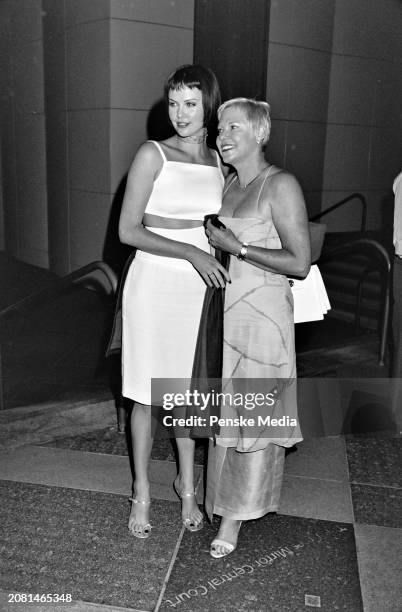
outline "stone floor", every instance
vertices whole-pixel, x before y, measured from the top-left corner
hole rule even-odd
[[[209,543],[219,527],[217,521],[194,534],[185,531],[180,525],[180,506],[172,487],[176,469],[173,444],[170,440],[155,440],[151,465],[152,499],[151,520],[154,527],[150,540],[142,541],[130,536],[126,528],[132,479],[126,437],[109,427],[80,435],[60,437],[45,444],[27,444],[3,451],[0,458],[0,485],[2,496],[0,518],[2,526],[0,596],[0,610],[58,610],[54,603],[39,606],[7,603],[11,593],[27,594],[70,593],[73,602],[62,610],[187,610],[292,611],[297,612],[314,607],[329,611],[401,612],[402,483],[401,478],[402,442],[400,438],[374,438],[332,437],[311,439],[297,445],[297,450],[288,454],[279,512],[244,524],[236,551],[226,559],[214,560],[208,554]],[[203,498],[202,479],[205,462],[205,447],[201,440],[197,450],[198,497],[201,504]]]

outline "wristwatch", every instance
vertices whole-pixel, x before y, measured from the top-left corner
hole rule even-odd
[[[246,243],[244,242],[241,247],[240,251],[239,252],[236,256],[239,260],[243,261],[246,258],[248,250],[248,243]]]

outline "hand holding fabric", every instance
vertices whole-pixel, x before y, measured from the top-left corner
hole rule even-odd
[[[222,229],[215,228],[209,219],[206,225],[206,233],[208,237],[209,241],[212,247],[225,251],[234,255],[240,251],[242,244],[236,237],[232,231],[228,228]]]

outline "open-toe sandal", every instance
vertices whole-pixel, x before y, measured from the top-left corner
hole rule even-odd
[[[147,539],[151,535],[151,531],[152,527],[150,523],[145,523],[147,524],[142,525],[138,523],[133,523],[139,526],[139,529],[135,530],[129,528],[130,533],[135,537],[141,539]],[[129,498],[133,505],[136,504],[148,505],[151,503],[150,500],[143,500],[135,498]]]
[[[191,532],[195,532],[200,531],[204,525],[202,517],[198,524],[189,518],[183,518],[182,521],[183,525],[187,530]],[[195,491],[189,492],[184,491],[179,488],[177,482],[177,478],[173,483],[173,487],[176,493],[181,500],[185,498],[191,497],[195,497],[196,494]]]
[[[242,522],[240,521],[237,535],[236,540],[234,543],[218,538],[214,539],[211,544],[210,549],[210,554],[213,558],[217,559],[222,558],[232,553],[236,549],[237,545],[238,536]],[[217,550],[217,546],[226,549],[222,552]]]

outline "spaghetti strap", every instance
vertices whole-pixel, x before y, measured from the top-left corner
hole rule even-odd
[[[231,178],[231,179],[227,185],[224,189],[222,196],[224,196],[230,187],[234,182],[236,179],[236,173],[234,173]]]
[[[272,168],[274,168],[274,165],[273,164],[268,167],[268,170],[264,179],[262,183],[258,194],[257,201],[257,208],[258,206],[262,191],[264,187],[265,183],[269,177],[270,173]]]
[[[150,142],[154,144],[159,151],[163,160],[164,163],[167,162],[166,156],[165,155],[161,146],[158,141],[153,140],[149,140],[146,142]]]

